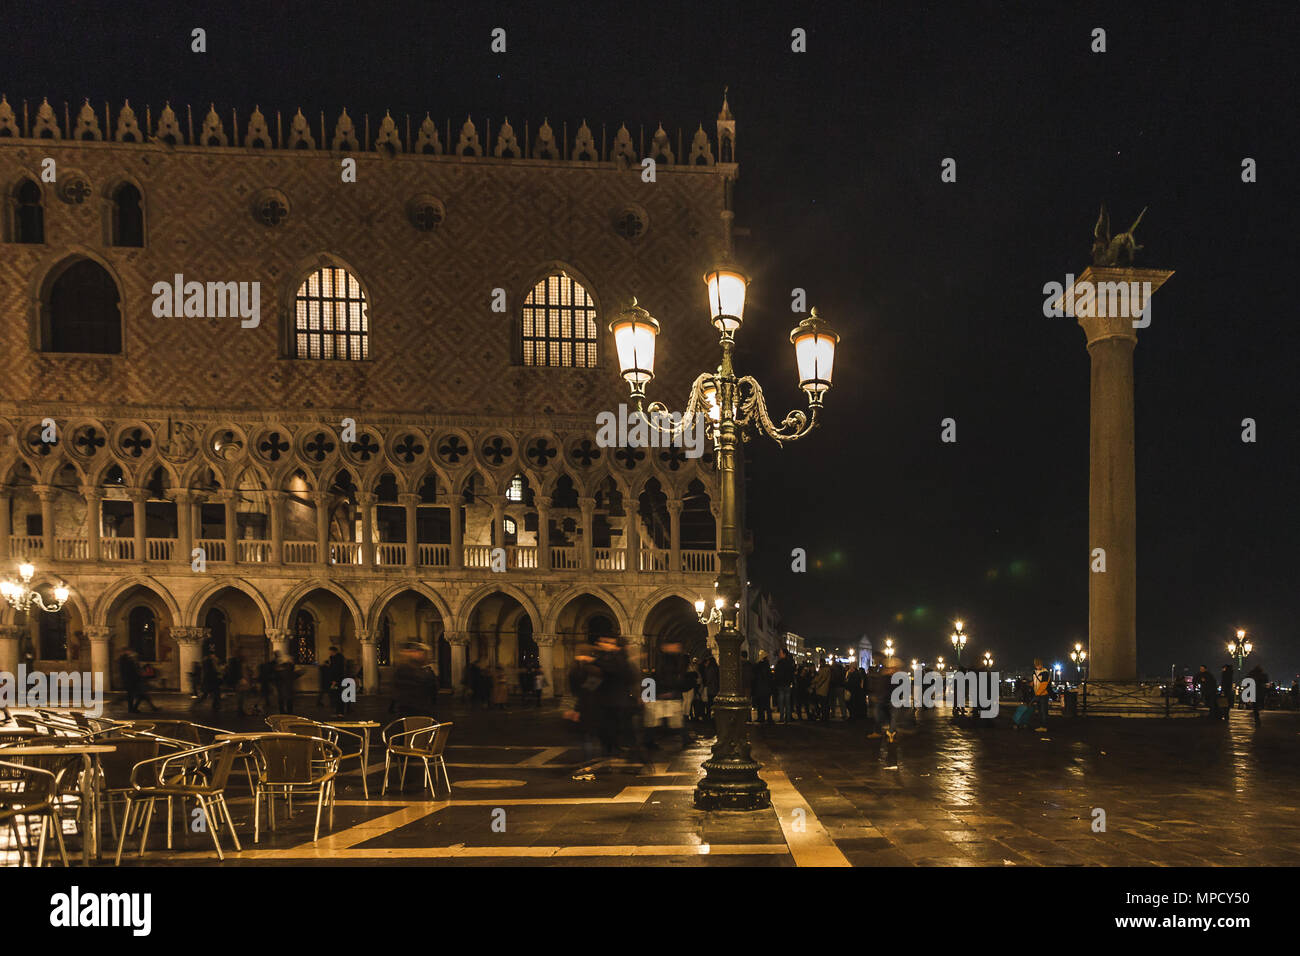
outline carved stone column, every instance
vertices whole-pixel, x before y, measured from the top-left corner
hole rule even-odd
[[[684,504],[680,498],[671,498],[666,501],[670,522],[670,552],[669,569],[674,572],[679,572],[683,570],[681,555],[681,517]]]
[[[537,566],[539,570],[550,571],[552,567],[551,560],[549,526],[550,504],[537,499],[536,506],[538,520],[537,531]]]
[[[545,678],[545,682],[542,691],[542,697],[556,697],[556,687],[561,684],[562,679],[556,672],[554,646],[557,640],[557,636],[552,634],[533,635],[539,650],[539,665]]]
[[[419,567],[418,516],[418,506],[421,500],[420,494],[407,493],[399,495],[399,501],[405,509],[406,549],[406,566],[411,569]]]
[[[362,565],[372,568],[376,565],[375,556],[374,527],[374,508],[378,497],[372,492],[357,492],[356,498],[362,517]]]
[[[468,635],[448,632],[444,635],[451,646],[451,683],[453,689],[458,688],[462,681],[467,665],[468,646],[470,641]]]
[[[503,496],[495,495],[491,504],[493,515],[492,546],[504,548],[506,545],[504,527],[505,508],[506,502]]]
[[[1174,273],[1156,270],[1089,267],[1078,279],[1075,286],[1096,290],[1092,307],[1079,303],[1077,322],[1084,329],[1091,363],[1089,513],[1089,551],[1104,550],[1105,571],[1089,572],[1089,678],[1098,681],[1134,681],[1138,678],[1136,639],[1136,503],[1133,353],[1137,339],[1134,321],[1141,321],[1148,297]]]
[[[592,535],[595,501],[595,497],[580,497],[578,501],[581,514],[582,540],[580,553],[581,557],[581,567],[585,570],[590,571],[594,570],[594,551],[592,543]]]
[[[179,539],[177,553],[172,557],[176,562],[184,564],[191,564],[194,547],[194,535],[192,499],[192,493],[190,489],[181,488],[173,490],[169,493],[175,503],[177,515],[178,535]]]
[[[625,520],[624,525],[624,541],[626,552],[626,570],[630,573],[637,573],[640,569],[640,538],[639,515],[637,511],[637,498],[636,494],[630,494],[624,501]]]
[[[83,630],[90,644],[91,656],[91,672],[104,674],[104,686],[116,688],[117,676],[113,670],[110,656],[111,634],[111,627],[99,625],[86,625]]]
[[[237,511],[238,491],[224,490],[219,494],[224,507],[224,537],[226,548],[226,561],[232,564],[238,563]]]
[[[147,519],[146,504],[147,490],[143,488],[131,488],[126,491],[133,505],[133,544],[135,553],[134,557],[137,562],[146,562],[148,558],[147,551]]]
[[[638,676],[638,682],[637,693],[640,693],[639,679],[645,664],[644,635],[624,635],[627,656],[635,672]]]
[[[330,565],[329,544],[329,516],[331,497],[327,491],[315,490],[310,494],[316,508],[316,516],[317,564],[326,566]]]
[[[40,500],[42,519],[42,547],[43,555],[46,561],[52,561],[56,559],[55,545],[54,500],[58,489],[48,485],[37,485],[33,487],[38,495]]]
[[[292,655],[290,647],[290,632],[284,629],[276,628],[266,628],[265,633],[273,656],[276,651],[285,659],[292,660]]]
[[[273,490],[269,492],[270,501],[271,563],[278,566],[284,564],[284,523],[287,494],[280,490]]]
[[[20,644],[26,628],[16,625],[0,625],[0,672],[5,672],[16,675],[20,659]]]
[[[447,496],[447,503],[450,515],[450,538],[451,544],[450,565],[451,569],[461,569],[464,565],[464,556],[462,515],[463,509],[460,496],[453,493]]]
[[[206,628],[175,626],[171,626],[170,633],[178,648],[178,679],[181,691],[189,688],[189,676],[195,663],[201,661],[201,652]]]
[[[379,650],[379,633],[366,630],[357,631],[357,637],[361,647],[362,683],[364,691],[367,696],[377,695],[380,691]]]

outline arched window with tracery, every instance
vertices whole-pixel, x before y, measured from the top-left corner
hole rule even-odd
[[[302,609],[297,612],[294,621],[292,649],[295,662],[301,664],[316,664],[316,626],[315,619],[309,611]]]
[[[368,338],[369,334],[367,298],[356,277],[342,267],[324,266],[310,273],[298,289],[295,299],[295,319],[293,352],[296,357],[314,359],[364,360],[369,357]]]
[[[585,288],[564,271],[551,274],[540,280],[528,294],[523,305],[521,328],[523,364],[531,366],[572,367],[590,368],[597,365],[597,344],[598,340],[595,302]]]
[[[138,188],[130,183],[123,183],[113,193],[112,245],[122,247],[144,247],[144,222],[143,199]]]
[[[25,179],[15,187],[11,197],[12,231],[12,241],[27,244],[39,244],[44,242],[44,214],[42,192],[38,184],[31,179]]]
[[[76,353],[119,354],[122,350],[120,297],[116,283],[106,269],[93,260],[80,259],[60,271],[50,286],[42,304],[42,351]]]

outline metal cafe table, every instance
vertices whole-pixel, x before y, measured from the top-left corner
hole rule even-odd
[[[100,743],[83,743],[71,738],[56,738],[70,741],[62,744],[29,743],[0,747],[0,760],[14,757],[78,755],[82,761],[81,788],[81,813],[83,829],[82,853],[84,865],[90,866],[93,857],[99,858],[98,829],[99,823],[95,784],[99,774],[98,758],[100,754],[116,752],[115,745]]]
[[[348,731],[359,731],[358,735],[361,739],[361,748],[360,757],[364,798],[369,799],[368,786],[368,775],[370,744],[370,731],[374,728],[378,728],[382,725],[375,721],[336,721],[321,722],[328,726]]]

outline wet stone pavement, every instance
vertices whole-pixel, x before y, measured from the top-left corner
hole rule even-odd
[[[452,800],[421,790],[422,773],[412,764],[403,787],[379,796],[384,750],[374,731],[368,801],[355,766],[340,779],[334,825],[312,842],[315,800],[296,799],[292,818],[273,832],[252,843],[252,803],[244,776],[237,769],[227,796],[244,851],[236,854],[224,830],[225,865],[422,865],[1069,866],[1293,865],[1300,862],[1300,714],[1267,713],[1259,730],[1244,713],[1216,726],[1204,720],[1052,719],[1047,734],[1013,730],[1006,715],[977,726],[953,724],[942,712],[903,721],[895,745],[869,738],[866,721],[749,726],[774,807],[753,813],[696,812],[691,797],[710,743],[701,724],[697,742],[683,752],[675,734],[661,738],[647,765],[625,760],[586,779],[572,779],[583,764],[580,744],[558,704],[484,712],[444,697],[438,718],[456,721],[447,755]],[[122,865],[218,865],[208,834],[178,831],[174,850],[165,849],[165,814],[156,814],[146,854],[138,858],[138,836],[128,841]],[[264,729],[261,717],[238,718],[232,708],[189,710],[187,701],[174,697],[159,716],[184,716],[239,732]],[[364,701],[352,716],[389,722],[385,701]],[[301,699],[298,712],[325,720],[327,711]],[[1097,809],[1105,812],[1105,832],[1094,831]],[[107,864],[115,846],[106,829]],[[121,705],[109,705],[110,716],[124,716]],[[80,851],[69,827],[69,853]]]

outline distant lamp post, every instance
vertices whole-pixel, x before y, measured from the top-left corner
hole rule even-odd
[[[937,669],[940,673],[942,675],[946,667],[945,660],[942,656],[937,657],[936,666]]]
[[[1083,669],[1087,658],[1087,653],[1081,642],[1076,642],[1073,649],[1069,655],[1076,668],[1076,680],[1081,682]]]
[[[888,662],[894,657],[895,649],[892,638],[886,638],[884,649],[885,655],[885,665],[888,666]]]
[[[983,663],[986,670],[990,670],[993,665],[993,658],[990,652],[986,651],[983,656]]]
[[[957,658],[957,662],[956,666],[960,669],[961,659],[961,654],[967,642],[967,635],[963,630],[963,622],[959,620],[955,622],[955,629],[950,638],[952,644],[956,652]]]
[[[1235,660],[1237,673],[1239,677],[1244,671],[1244,665],[1246,658],[1253,650],[1253,643],[1247,639],[1245,629],[1237,629],[1235,639],[1228,642],[1227,648]],[[1230,701],[1236,698],[1237,694],[1235,690],[1229,696]],[[1236,686],[1240,687],[1239,679]]]
[[[738,376],[734,370],[735,334],[742,326],[748,279],[741,271],[726,263],[705,274],[711,321],[719,333],[721,357],[715,371],[700,374],[692,384],[684,413],[676,422],[662,402],[646,403],[646,387],[654,375],[655,343],[661,326],[635,299],[610,324],[622,375],[627,382],[638,413],[659,433],[671,438],[694,426],[697,416],[707,417],[720,481],[719,600],[710,616],[717,612],[720,686],[714,709],[718,737],[693,798],[698,809],[760,810],[770,805],[770,793],[759,775],[759,765],[752,757],[746,729],[751,704],[741,694],[740,634],[736,623],[742,584],[738,576],[740,512],[736,472],[736,454],[747,430],[761,431],[780,444],[807,436],[817,425],[826,392],[830,389],[835,352],[840,337],[814,309],[790,333],[798,371],[799,386],[806,395],[807,411],[792,410],[777,424],[770,418],[762,388],[753,376]],[[704,614],[703,602],[697,602],[697,614]]]
[[[56,613],[60,611],[69,598],[70,592],[67,586],[61,581],[53,590],[54,605],[47,605],[37,590],[29,587],[36,573],[36,567],[29,562],[18,565],[19,581],[8,579],[0,581],[0,595],[18,612],[27,612],[33,604],[48,613]]]

